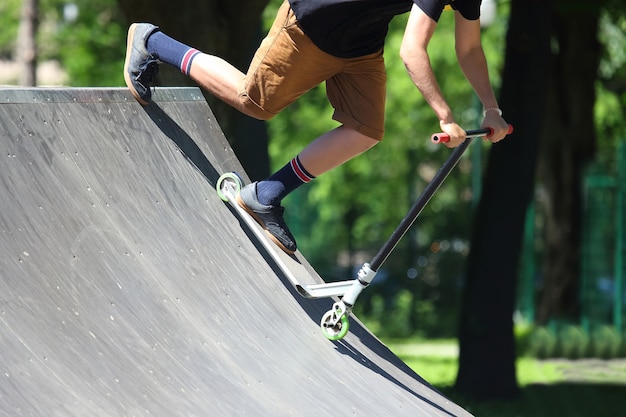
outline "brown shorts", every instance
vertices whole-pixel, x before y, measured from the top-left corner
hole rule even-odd
[[[239,97],[248,110],[258,118],[265,120],[270,119],[310,89],[326,81],[326,90],[328,99],[334,109],[333,119],[374,139],[381,140],[384,133],[384,121],[386,90],[386,73],[382,51],[361,57],[345,59],[335,57],[322,51],[303,33],[287,1],[285,1],[280,8],[272,27],[253,58],[247,73],[239,88]]]

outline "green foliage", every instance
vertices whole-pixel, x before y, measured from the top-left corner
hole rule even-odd
[[[57,17],[54,13],[50,13],[56,23],[46,42],[56,44],[47,46],[49,56],[59,59],[68,73],[70,86],[117,86],[124,85],[122,71],[126,45],[125,40],[126,26],[117,8],[114,0],[78,0],[74,2],[78,7],[79,12],[75,21],[63,21],[62,16],[62,10]],[[58,4],[57,11],[62,6]]]
[[[17,36],[19,21],[21,1],[19,0],[3,0],[0,4],[0,20],[3,24],[0,24],[0,60],[6,60],[12,57],[15,49],[15,43]]]
[[[421,289],[397,287],[388,281],[376,286],[368,293],[364,293],[355,306],[354,313],[367,324],[368,328],[381,337],[393,339],[415,337],[425,338],[454,337],[458,312],[456,307],[448,305],[445,301],[441,304],[441,299]]]
[[[532,358],[544,360],[553,358],[574,360],[590,358],[599,359],[613,359],[626,357],[626,336],[621,335],[611,326],[600,326],[588,333],[579,326],[568,324],[535,327],[529,324],[516,324],[515,329],[516,348],[518,361]],[[411,350],[402,346],[413,343],[408,340],[435,340],[429,335],[436,333],[431,328],[442,323],[431,302],[419,301],[409,291],[401,290],[396,297],[386,302],[379,294],[372,297],[371,309],[367,310],[357,304],[355,311],[360,319],[374,332],[389,343],[393,350],[402,357],[411,357]],[[413,310],[411,317],[406,313]]]
[[[552,358],[580,359],[585,358],[612,359],[626,356],[626,339],[611,326],[605,325],[597,327],[590,332],[585,331],[582,327],[569,324],[533,328],[530,333],[524,336],[528,338],[527,342],[518,344],[518,346],[525,346],[525,350],[518,352],[525,356],[534,357],[541,359]]]
[[[626,352],[622,352],[622,340],[620,335],[613,327],[604,325],[606,326],[601,326],[592,332],[590,343],[590,356],[595,358],[608,359],[616,358],[626,354]]]
[[[588,335],[581,328],[574,326],[566,326],[559,331],[557,342],[557,352],[559,352],[560,356],[570,359],[578,359],[584,357],[589,341]]]
[[[528,348],[527,355],[542,359],[554,356],[556,343],[556,335],[548,329],[543,327],[540,327],[531,333]]]
[[[398,293],[394,300],[394,304],[393,308],[385,318],[384,322],[385,326],[384,327],[391,337],[410,337],[412,328],[411,323],[413,300],[413,296],[410,292],[403,290]]]
[[[597,97],[594,116],[599,146],[598,160],[604,164],[615,164],[615,151],[619,141],[626,140],[626,125],[623,117],[626,111],[626,11],[622,8],[620,13],[616,10],[612,13],[606,9],[601,15],[599,29],[599,40],[603,46],[598,75],[597,92]]]
[[[529,352],[530,348],[531,336],[532,338],[534,327],[530,323],[526,322],[521,322],[517,321],[514,326],[514,332],[516,351],[516,355],[518,358]]]
[[[58,60],[68,75],[68,83],[72,86],[115,86],[124,85],[122,72],[125,49],[125,39],[126,27],[114,0],[75,0],[72,4],[62,0],[41,0],[39,8],[39,24],[37,42],[40,61],[52,59]],[[0,18],[3,23],[0,27],[0,59],[13,59],[19,23],[21,0],[7,0],[0,5]],[[76,5],[78,13],[74,20],[65,18],[64,9],[70,5]]]

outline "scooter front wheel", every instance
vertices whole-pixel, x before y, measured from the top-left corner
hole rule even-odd
[[[327,339],[334,341],[342,339],[348,333],[349,327],[349,320],[346,314],[342,314],[338,320],[337,317],[337,310],[333,309],[325,313],[322,317],[320,325],[322,332]]]

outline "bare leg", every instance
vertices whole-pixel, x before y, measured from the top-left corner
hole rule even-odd
[[[355,130],[345,126],[341,126],[322,135],[305,147],[299,155],[300,162],[311,175],[318,176],[344,163],[369,149],[379,142]]]
[[[341,126],[322,135],[308,145],[299,155],[300,161],[310,174],[318,176],[342,164],[376,145],[379,142],[355,130],[345,126]],[[249,114],[239,99],[237,90],[240,82],[246,75],[221,58],[211,55],[202,53],[194,59],[190,72],[190,77],[202,87],[212,94],[238,110],[253,117],[254,115]]]
[[[253,115],[247,113],[246,109],[241,103],[238,96],[238,87],[245,74],[223,59],[209,54],[201,53],[194,60],[189,74],[191,78],[203,88],[226,103],[245,114],[254,117]]]

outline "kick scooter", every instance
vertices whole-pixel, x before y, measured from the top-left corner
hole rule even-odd
[[[339,340],[346,336],[349,329],[349,316],[359,295],[372,281],[380,268],[415,221],[426,205],[456,165],[475,137],[488,137],[494,132],[490,127],[466,131],[467,138],[462,144],[455,148],[424,190],[413,204],[409,211],[376,255],[368,262],[363,264],[354,279],[336,282],[316,284],[303,284],[293,275],[280,256],[276,256],[275,245],[264,236],[263,232],[253,219],[237,203],[235,199],[244,184],[239,174],[231,172],[222,175],[218,180],[216,186],[218,194],[222,200],[230,203],[260,239],[268,250],[283,272],[301,295],[306,298],[323,298],[340,297],[321,318],[320,326],[324,336],[330,340]],[[449,136],[444,133],[438,133],[431,136],[431,142],[436,143],[445,143],[449,141]],[[514,130],[509,125],[509,134]]]

